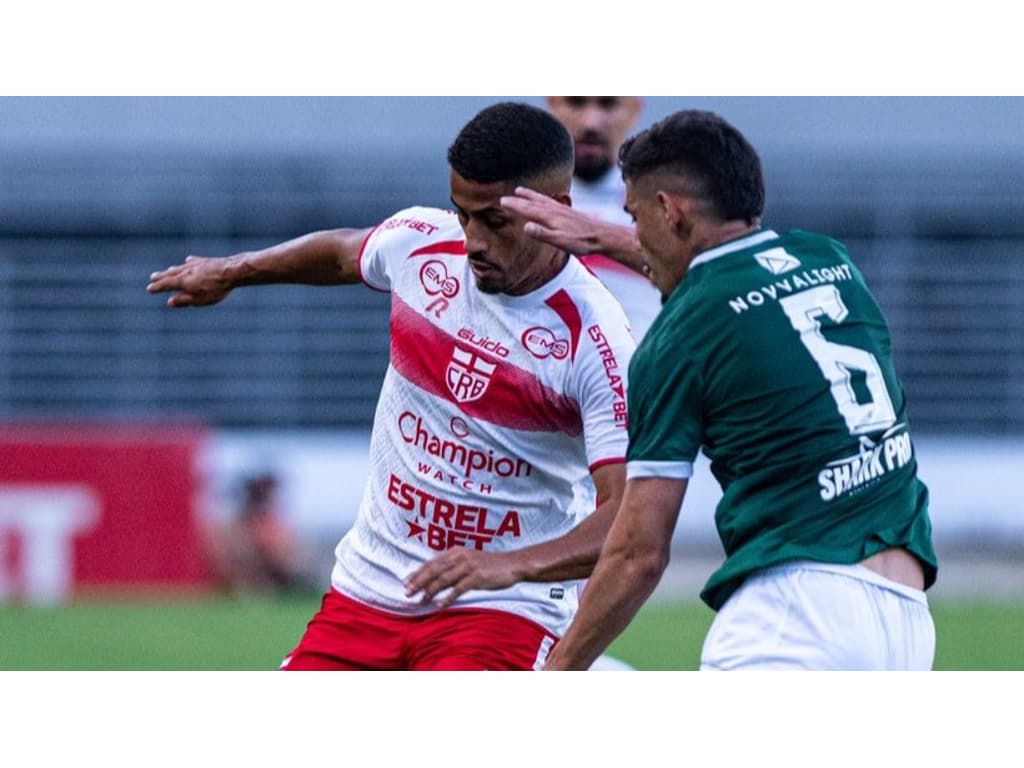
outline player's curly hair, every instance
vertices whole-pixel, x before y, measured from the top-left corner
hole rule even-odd
[[[518,183],[534,179],[554,169],[564,169],[570,179],[574,160],[572,139],[567,130],[560,122],[546,111],[524,103],[500,102],[484,109],[465,125],[448,150],[448,162],[459,175],[468,180],[484,184],[499,182]]]
[[[619,153],[619,163],[625,178],[634,182],[655,172],[687,178],[698,183],[720,220],[743,220],[751,224],[762,214],[765,203],[765,187],[760,160],[754,148],[738,130],[717,114],[698,110],[683,110],[672,114],[623,143]]]

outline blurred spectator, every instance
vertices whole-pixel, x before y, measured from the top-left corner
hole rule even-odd
[[[636,123],[643,109],[644,101],[637,96],[549,96],[546,101],[550,111],[569,131],[574,141],[575,163],[571,194],[573,208],[611,223],[632,226],[631,218],[625,211],[625,187],[618,164],[618,151],[627,134]],[[628,317],[633,335],[638,342],[642,339],[661,307],[660,294],[639,269],[639,264],[619,263],[614,252],[586,253],[580,250],[577,254],[586,266],[605,283],[622,305]]]
[[[279,479],[269,471],[245,477],[239,485],[237,502],[231,519],[211,527],[208,540],[211,557],[218,581],[228,591],[239,594],[287,591],[311,588],[314,582],[308,568],[303,565],[310,560],[304,557],[297,537],[280,512],[278,495]]]

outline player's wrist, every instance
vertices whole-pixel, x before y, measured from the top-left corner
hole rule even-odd
[[[225,288],[229,290],[238,287],[276,283],[284,279],[290,269],[287,259],[275,248],[269,248],[262,251],[243,252],[225,258],[220,271],[220,278]]]
[[[243,286],[250,282],[256,271],[249,261],[253,254],[247,253],[240,253],[226,258],[221,262],[218,278],[225,288],[229,290],[239,286]]]
[[[505,558],[505,564],[509,579],[514,583],[529,581],[534,581],[539,574],[538,565],[531,561],[528,550],[518,550],[505,552],[500,554]]]
[[[594,251],[601,253],[618,262],[639,272],[642,261],[639,243],[635,235],[635,230],[630,226],[601,222],[599,227],[593,232],[593,239],[596,244]]]

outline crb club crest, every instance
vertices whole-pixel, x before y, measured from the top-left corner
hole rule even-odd
[[[478,400],[486,391],[490,383],[491,377],[496,368],[496,364],[490,362],[468,350],[455,345],[452,358],[448,365],[446,379],[449,390],[457,402],[463,403]]]

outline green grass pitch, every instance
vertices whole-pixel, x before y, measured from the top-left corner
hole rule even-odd
[[[0,670],[274,670],[297,641],[319,603],[319,595],[274,599],[233,600],[217,597],[142,602],[129,600],[82,601],[69,606],[46,608],[23,606],[0,607]],[[937,634],[936,670],[1024,670],[1024,603],[931,601]],[[610,653],[642,670],[696,670],[702,640],[714,614],[700,603],[660,604],[647,605],[624,634],[611,646]]]

